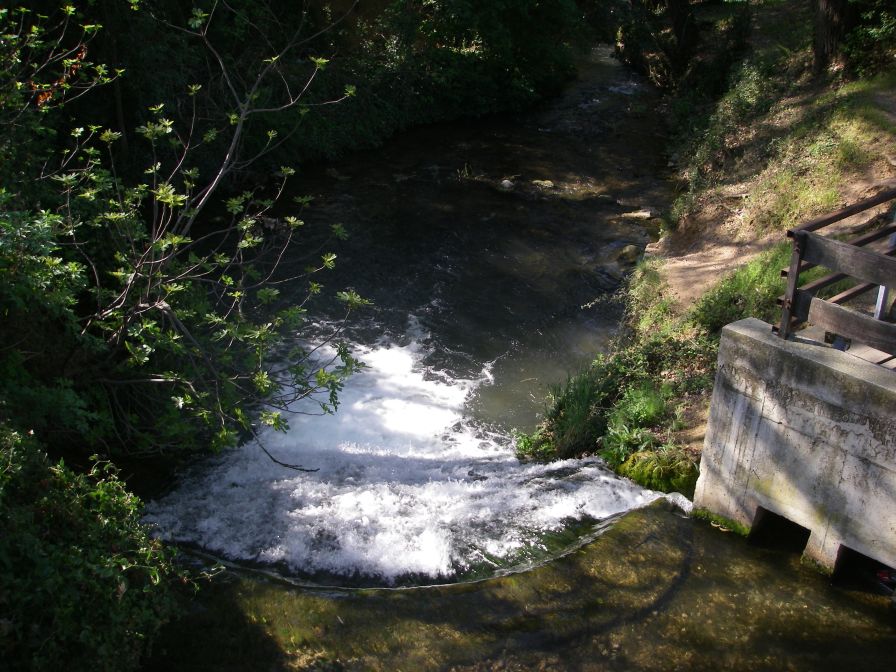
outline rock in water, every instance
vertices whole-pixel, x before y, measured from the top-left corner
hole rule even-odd
[[[633,264],[638,260],[641,255],[641,249],[634,245],[630,244],[622,248],[617,258],[619,261]]]

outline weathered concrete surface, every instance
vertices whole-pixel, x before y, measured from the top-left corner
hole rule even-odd
[[[746,319],[724,327],[709,420],[694,505],[751,527],[760,506],[812,531],[804,554],[827,568],[833,568],[841,545],[896,568],[896,373],[863,361],[839,351],[815,345],[783,341],[772,334],[770,325],[755,319]]]

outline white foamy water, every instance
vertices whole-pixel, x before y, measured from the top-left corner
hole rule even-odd
[[[508,436],[478,428],[464,416],[465,403],[478,386],[492,383],[487,367],[476,380],[457,380],[424,367],[424,335],[411,318],[412,341],[403,347],[390,342],[355,349],[369,368],[351,378],[340,396],[340,408],[334,416],[295,416],[288,433],[266,432],[260,439],[277,459],[319,470],[304,474],[275,465],[251,442],[218,458],[167,496],[147,505],[146,518],[164,539],[195,544],[229,559],[274,564],[300,574],[362,575],[389,583],[409,574],[444,580],[469,568],[509,562],[541,544],[543,535],[582,518],[601,519],[644,505],[659,496],[606,471],[599,459],[569,460],[547,464],[522,464],[514,457]]]

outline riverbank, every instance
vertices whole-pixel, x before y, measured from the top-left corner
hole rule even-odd
[[[667,235],[651,246],[623,292],[626,331],[609,356],[599,357],[589,369],[553,390],[544,419],[537,432],[521,437],[517,447],[522,455],[540,458],[600,453],[617,471],[651,488],[689,492],[696,478],[714,372],[719,333],[723,325],[751,315],[774,323],[778,309],[776,302],[784,287],[778,273],[790,256],[783,231],[808,218],[869,196],[880,182],[896,177],[896,121],[892,92],[896,76],[892,69],[865,79],[833,69],[820,78],[812,72],[811,30],[791,31],[790,25],[812,26],[808,8],[795,2],[753,4],[747,52],[729,71],[726,91],[714,102],[691,108],[691,116],[679,112],[700,96],[682,89],[667,103],[680,114],[670,157],[681,191],[669,210]],[[702,19],[721,32],[732,18],[715,7]]]

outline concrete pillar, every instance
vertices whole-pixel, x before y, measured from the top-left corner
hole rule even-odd
[[[694,505],[751,527],[760,506],[812,531],[805,556],[832,570],[841,545],[896,568],[896,372],[821,345],[783,341],[772,334],[770,325],[749,318],[723,328],[716,379]]]

